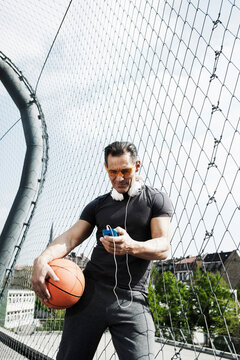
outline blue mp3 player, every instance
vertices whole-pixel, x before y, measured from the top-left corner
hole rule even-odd
[[[102,232],[103,236],[118,236],[117,232],[116,231],[116,230],[109,228],[107,229],[103,229]]]

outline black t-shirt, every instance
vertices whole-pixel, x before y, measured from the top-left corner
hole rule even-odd
[[[173,213],[172,203],[167,195],[154,188],[145,185],[140,193],[129,200],[128,194],[124,194],[124,200],[120,201],[113,200],[110,193],[98,197],[87,205],[81,214],[80,219],[84,220],[97,227],[97,234],[96,232],[97,243],[93,250],[91,258],[84,271],[85,275],[99,281],[106,282],[114,286],[115,284],[115,267],[114,256],[106,251],[99,239],[102,235],[102,231],[108,225],[112,228],[120,227],[125,228],[125,216],[126,218],[126,230],[132,239],[139,241],[145,241],[152,238],[151,234],[150,223],[151,219],[155,217],[171,217]],[[129,255],[128,258],[129,269],[132,277],[131,286],[132,290],[139,290],[147,293],[152,261],[146,260],[133,256]],[[126,255],[116,255],[117,265],[117,283],[119,287],[129,289],[129,275],[126,262]]]

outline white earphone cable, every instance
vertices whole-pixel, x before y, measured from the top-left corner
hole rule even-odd
[[[118,272],[118,266],[116,256],[116,246],[115,241],[113,241],[114,245],[114,254],[113,254],[115,266],[115,284],[113,290],[113,292],[117,300],[118,305],[123,309],[128,307],[132,304],[133,300],[133,292],[131,286],[132,278],[129,266],[128,258],[128,254],[126,254],[126,265],[129,277],[129,281],[128,285],[130,292],[131,296],[131,300],[128,305],[124,306],[121,305],[119,301],[118,295],[117,295],[116,291],[118,284],[117,274]],[[126,207],[125,213],[124,226],[124,227],[127,232],[127,217],[128,207],[131,197],[129,197]],[[113,237],[114,235],[112,229],[108,224],[106,227],[106,228],[110,230],[112,234]]]

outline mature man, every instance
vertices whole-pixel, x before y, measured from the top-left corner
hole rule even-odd
[[[168,255],[170,239],[170,221],[173,211],[171,203],[167,195],[139,181],[138,173],[141,164],[138,158],[136,148],[133,144],[126,142],[115,142],[105,147],[105,167],[112,185],[112,190],[108,193],[98,197],[87,205],[82,212],[79,221],[63,234],[54,240],[44,252],[35,260],[32,280],[34,289],[39,298],[46,299],[50,297],[45,281],[47,277],[58,280],[53,271],[48,264],[52,259],[64,257],[72,250],[90,236],[95,226],[97,227],[97,243],[92,253],[91,259],[88,263],[84,271],[86,282],[84,294],[76,305],[66,310],[63,334],[56,360],[92,359],[104,331],[108,328],[112,336],[112,340],[120,360],[154,359],[154,324],[147,300],[148,284],[153,259],[164,260]],[[102,236],[102,230],[108,228],[111,234]],[[118,236],[113,236],[115,230]]]

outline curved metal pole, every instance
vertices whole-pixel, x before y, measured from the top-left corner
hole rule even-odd
[[[0,79],[7,91],[18,108],[20,112],[26,144],[26,153],[19,188],[0,237],[0,285],[1,285],[18,242],[26,224],[28,216],[31,211],[39,186],[39,178],[41,173],[43,154],[43,140],[39,109],[36,102],[35,98],[23,80],[23,76],[19,73],[4,59],[0,57]]]

